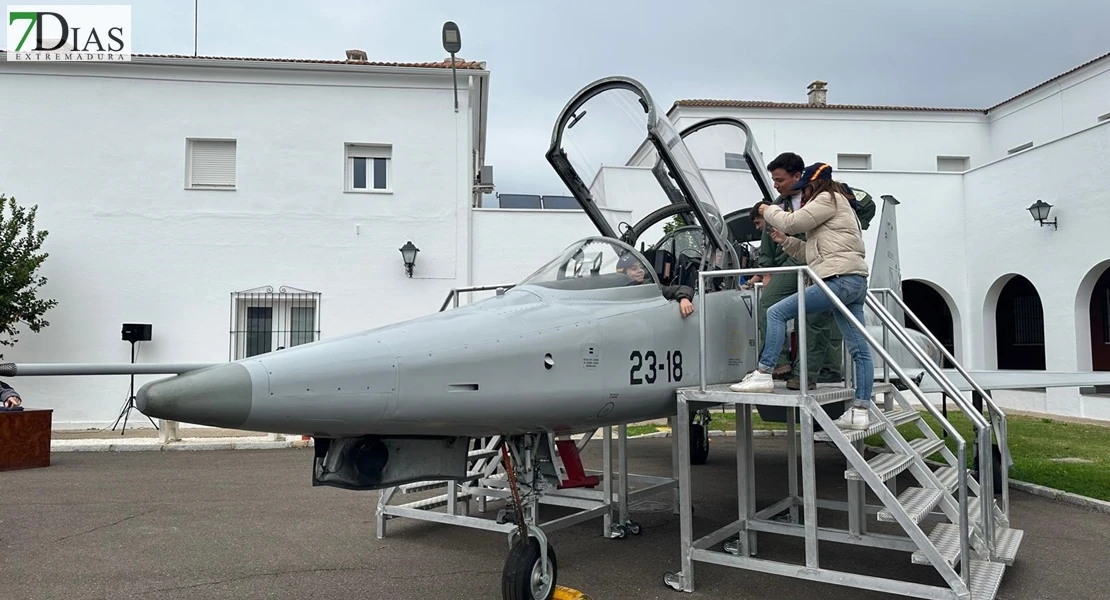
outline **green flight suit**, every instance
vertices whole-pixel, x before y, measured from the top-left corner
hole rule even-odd
[[[831,311],[820,314],[807,314],[807,367],[809,381],[818,383],[843,381],[842,368],[842,350],[843,336]],[[766,314],[770,307],[781,300],[797,292],[797,273],[776,273],[771,278],[771,282],[762,289],[759,310],[759,325],[761,329],[761,340],[765,340]],[[769,229],[764,229],[761,241],[759,266],[768,268],[800,265],[804,263],[791,256],[778,244],[771,239]],[[776,367],[790,364],[794,374],[798,372],[796,361],[791,365],[789,357],[789,347],[785,342]],[[780,206],[787,211],[793,210],[788,199],[781,199]],[[804,241],[804,233],[793,236]]]

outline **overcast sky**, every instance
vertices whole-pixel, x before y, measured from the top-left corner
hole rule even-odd
[[[442,22],[453,19],[461,29],[463,59],[486,61],[492,74],[487,162],[494,165],[497,187],[503,193],[567,193],[544,159],[554,120],[567,100],[583,85],[599,77],[618,74],[640,79],[665,110],[678,98],[752,99],[801,102],[806,100],[806,86],[816,78],[829,82],[830,103],[891,104],[985,108],[1110,50],[1110,3],[1106,0],[845,0],[841,1],[657,0],[464,1],[424,0],[199,0],[199,54],[212,55],[343,59],[348,48],[365,49],[371,60],[422,61],[444,59],[440,38]],[[193,53],[193,0],[134,0],[132,4],[132,44],[138,53]],[[60,4],[110,4],[113,0],[55,0]]]

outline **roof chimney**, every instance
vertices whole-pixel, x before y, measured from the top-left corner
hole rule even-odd
[[[809,104],[812,106],[826,106],[826,96],[827,92],[826,88],[827,82],[817,80],[808,85],[809,93],[808,91]]]
[[[364,62],[368,61],[368,57],[366,52],[362,50],[356,49],[350,49],[346,51],[346,56],[348,61],[360,61]]]

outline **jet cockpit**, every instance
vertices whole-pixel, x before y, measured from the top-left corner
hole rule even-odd
[[[731,269],[740,264],[721,212],[697,163],[673,125],[662,115],[646,89],[632,78],[612,77],[593,82],[573,97],[558,117],[546,157],[602,236],[624,242],[637,250],[657,282],[666,285],[680,282],[696,289],[698,272],[707,269]],[[640,177],[626,175],[626,170],[649,169],[659,187],[644,188]],[[618,214],[631,211],[631,223],[619,219]],[[735,287],[735,277],[714,288]],[[659,240],[649,247],[642,238]],[[680,230],[681,244],[673,229]]]

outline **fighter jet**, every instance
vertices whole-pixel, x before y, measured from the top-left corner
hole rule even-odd
[[[723,216],[683,137],[665,117],[643,85],[627,77],[609,77],[588,84],[569,101],[558,116],[546,157],[598,231],[572,244],[526,278],[489,298],[411,320],[216,365],[0,365],[0,376],[170,373],[176,376],[147,383],[136,393],[136,408],[149,417],[200,425],[310,436],[314,439],[313,484],[356,490],[381,489],[412,482],[466,479],[470,440],[500,435],[515,515],[524,515],[517,487],[525,485],[533,495],[558,486],[561,478],[553,464],[554,438],[605,427],[674,416],[678,388],[734,382],[755,366],[759,351],[756,290],[742,288],[735,276],[714,277],[695,297],[695,316],[683,317],[679,301],[664,292],[676,285],[698,290],[699,272],[735,269],[743,265],[745,234],[732,225],[738,215]],[[633,95],[642,111],[644,142],[639,149],[668,203],[631,225],[612,222],[564,147],[566,132],[583,119],[587,102],[610,91]],[[522,521],[505,566],[505,598],[551,598],[558,572],[553,549],[540,529]],[[763,198],[772,202],[775,196],[753,136],[742,121],[731,119],[697,125],[741,128],[746,136],[742,152]],[[705,459],[707,427],[703,421],[691,428],[694,462]],[[648,247],[641,238],[672,218],[680,224]]]

